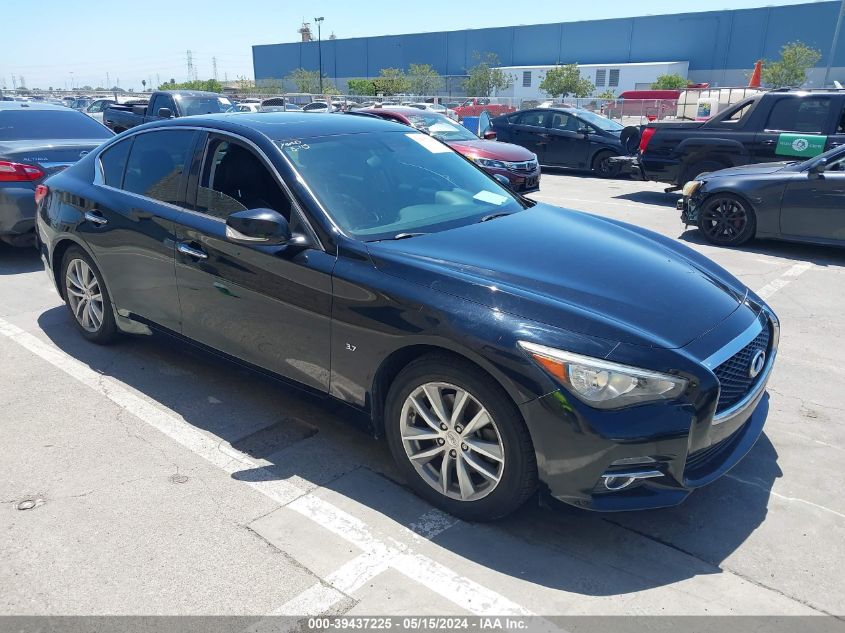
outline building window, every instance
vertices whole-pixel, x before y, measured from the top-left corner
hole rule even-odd
[[[606,69],[598,69],[596,72],[596,78],[595,85],[598,87],[605,87],[606,83],[606,73],[607,73]]]
[[[531,87],[532,77],[532,72],[530,71],[523,71],[523,75],[522,82],[523,87]]]
[[[618,87],[619,85],[620,73],[620,69],[611,69],[609,75],[609,87]]]

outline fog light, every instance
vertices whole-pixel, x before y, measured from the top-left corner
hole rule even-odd
[[[602,475],[602,483],[605,489],[609,491],[619,491],[627,488],[637,481],[646,479],[662,477],[663,473],[656,470],[650,470],[646,471],[620,472],[608,472]]]

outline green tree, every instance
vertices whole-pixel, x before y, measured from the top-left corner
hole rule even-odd
[[[595,95],[598,99],[616,99],[616,95],[613,89],[609,88]]]
[[[350,94],[364,96],[374,96],[376,93],[374,84],[372,80],[364,78],[355,78],[347,80],[347,89]]]
[[[500,63],[498,56],[494,53],[489,52],[482,54],[477,52],[473,56],[480,62],[468,70],[468,78],[462,83],[467,95],[477,97],[490,97],[495,90],[504,90],[512,84],[512,78],[498,67]]]
[[[401,69],[393,68],[381,69],[379,77],[373,80],[375,91],[386,96],[405,93],[409,92],[409,82],[407,77]]]
[[[298,68],[289,73],[285,78],[286,81],[293,84],[296,88],[296,92],[313,94],[319,92],[319,75],[318,71],[310,71],[303,68]]]
[[[771,88],[790,87],[799,87],[807,81],[807,71],[814,66],[821,58],[821,52],[798,41],[785,44],[781,49],[781,59],[775,62],[764,61],[762,72],[762,80],[765,85]]]
[[[587,79],[581,77],[577,64],[569,64],[567,65],[558,65],[546,72],[545,76],[539,87],[553,98],[564,97],[571,95],[575,97],[587,97],[595,90],[595,86]]]
[[[410,64],[408,74],[408,79],[410,91],[414,94],[423,96],[434,95],[442,89],[444,81],[441,75],[429,64]]]
[[[212,79],[206,80],[197,80],[180,83],[170,82],[159,85],[158,90],[196,90],[220,93],[223,89],[222,85],[219,81]]]
[[[688,80],[680,74],[662,74],[657,77],[655,82],[650,86],[654,90],[684,90],[689,84]]]

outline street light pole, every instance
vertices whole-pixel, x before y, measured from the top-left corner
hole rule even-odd
[[[839,38],[843,20],[845,16],[845,0],[842,0],[838,17],[836,24],[830,51],[827,62],[824,80],[822,87],[823,88],[827,87],[830,79],[831,68],[833,63],[833,59],[838,46]]]
[[[318,50],[319,82],[319,91],[321,95],[323,92],[322,62],[321,39],[321,23],[324,19],[324,17],[316,17],[315,22],[317,23],[318,31]],[[845,3],[845,0],[842,1]]]

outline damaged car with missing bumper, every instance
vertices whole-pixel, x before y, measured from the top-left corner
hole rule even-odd
[[[674,241],[635,226],[532,201],[511,191],[476,165],[426,134],[371,117],[260,113],[180,118],[138,127],[110,141],[44,185],[37,218],[38,239],[46,269],[68,307],[70,322],[92,343],[106,344],[122,333],[171,335],[251,368],[343,402],[365,415],[376,435],[385,437],[400,471],[418,495],[464,519],[487,520],[508,515],[536,493],[593,510],[626,510],[672,506],[731,469],[752,447],[762,431],[767,412],[765,390],[778,348],[779,322],[769,307],[743,284],[708,259]]]

